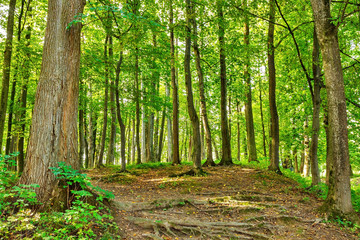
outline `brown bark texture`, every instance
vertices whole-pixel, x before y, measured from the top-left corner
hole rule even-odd
[[[276,78],[274,44],[274,32],[275,28],[274,24],[275,20],[275,0],[270,0],[270,12],[269,16],[270,22],[269,21],[268,42],[268,58],[269,80],[269,100],[271,120],[271,134],[270,157],[270,163],[269,170],[274,171],[280,174],[281,172],[279,166],[279,120],[276,103]]]
[[[226,67],[225,43],[224,15],[223,10],[223,6],[224,0],[216,0],[218,20],[219,21],[218,28],[218,33],[220,56],[219,55],[220,61],[220,71],[221,93],[221,106],[220,110],[221,114],[221,124],[222,146],[222,155],[220,165],[230,165],[232,164],[230,136],[229,132],[227,110],[227,90]]]
[[[333,215],[348,216],[352,221],[355,216],[351,202],[350,179],[349,175],[350,171],[348,139],[346,101],[344,87],[344,81],[341,63],[339,46],[337,32],[339,31],[332,21],[330,6],[331,1],[317,0],[311,0],[316,30],[322,55],[326,86],[328,104],[329,142],[329,160],[332,166],[329,178],[329,191],[324,208]]]
[[[199,119],[194,106],[193,94],[192,85],[190,64],[191,46],[191,21],[193,10],[192,12],[192,7],[191,0],[186,0],[186,25],[185,56],[184,61],[185,77],[185,81],[187,96],[187,103],[189,116],[191,121],[192,129],[193,130],[192,134],[191,149],[189,146],[189,151],[191,151],[191,161],[193,161],[194,167],[196,169],[201,169],[201,151],[200,128]]]
[[[81,24],[73,21],[74,17],[82,13],[86,1],[78,0],[65,0],[61,1],[49,0],[48,5],[48,14],[43,53],[41,72],[36,94],[31,131],[26,158],[26,163],[24,171],[19,181],[22,184],[39,184],[40,186],[36,191],[38,199],[42,202],[56,197],[59,192],[57,186],[58,181],[52,172],[48,167],[56,167],[59,162],[64,162],[69,165],[74,169],[80,170],[78,158],[77,118],[78,110],[79,80],[80,54],[80,40]]]

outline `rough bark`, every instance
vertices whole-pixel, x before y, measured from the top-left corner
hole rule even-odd
[[[332,21],[330,6],[331,1],[315,0],[311,0],[317,34],[322,55],[326,84],[326,88],[328,99],[329,144],[329,160],[333,166],[330,172],[329,181],[329,190],[327,198],[325,202],[324,207],[329,213],[338,216],[346,217],[354,222],[360,222],[354,212],[351,201],[350,179],[349,172],[350,174],[347,122],[346,101],[344,89],[344,81],[341,63],[339,46],[337,34],[337,28]]]
[[[192,133],[192,144],[191,152],[191,159],[193,162],[195,169],[201,169],[201,151],[200,134],[200,130],[199,119],[194,106],[193,94],[192,85],[190,64],[191,46],[191,19],[193,14],[191,0],[186,0],[186,27],[185,54],[184,61],[185,77],[185,81],[187,97],[187,101],[188,111],[191,122],[193,132]]]
[[[313,41],[313,54],[312,52],[313,69],[314,89],[313,108],[312,134],[311,140],[310,153],[311,170],[312,180],[312,185],[317,185],[321,182],[318,161],[318,153],[317,155],[318,147],[318,142],[320,127],[320,115],[321,97],[320,93],[321,87],[321,77],[320,79],[321,69],[319,63],[320,52],[320,48],[317,37],[315,28],[314,30]]]
[[[249,70],[250,68],[250,49],[249,51],[250,43],[250,39],[249,20],[247,15],[245,15],[244,36],[244,41],[246,48],[245,64],[244,69],[244,74],[246,87],[246,91],[245,114],[246,121],[247,139],[247,143],[249,155],[248,156],[248,160],[249,162],[253,161],[257,161],[257,157],[255,137],[254,126],[253,114],[252,105],[252,101],[251,82]],[[242,4],[247,8],[247,0]]]
[[[220,63],[220,71],[221,93],[221,123],[222,145],[222,155],[221,160],[219,164],[222,165],[232,165],[231,148],[230,137],[228,124],[227,107],[227,90],[226,67],[225,43],[224,17],[223,8],[223,4],[224,0],[216,0],[217,10],[217,14],[219,23],[218,26],[219,31],[218,32],[219,47],[220,55],[219,53]]]
[[[9,90],[10,78],[11,59],[12,55],[12,42],[13,38],[14,20],[15,10],[16,4],[16,0],[9,0],[9,8],[8,12],[7,25],[4,56],[3,64],[2,83],[2,87],[0,103],[0,155],[2,151],[2,144],[4,132],[5,124],[5,120],[7,108]]]
[[[169,0],[170,8],[170,20],[169,18],[170,26],[170,40],[171,50],[170,48],[171,54],[171,80],[172,90],[173,112],[173,121],[172,125],[173,141],[173,151],[172,149],[173,155],[173,164],[175,165],[180,164],[179,145],[179,121],[178,117],[179,113],[178,90],[178,86],[176,77],[175,58],[175,52],[174,33],[174,29],[173,23],[174,25],[173,16],[173,0]]]
[[[202,120],[205,132],[206,142],[206,147],[207,151],[206,156],[206,161],[203,166],[215,166],[215,165],[212,154],[212,147],[211,132],[207,114],[206,102],[204,86],[204,78],[201,63],[201,57],[198,43],[197,38],[197,25],[195,17],[192,20],[193,34],[194,38],[193,43],[193,49],[195,57],[196,66],[199,82],[200,104],[201,111],[202,115]]]
[[[77,125],[79,82],[80,52],[80,42],[81,23],[74,23],[69,27],[69,23],[73,21],[74,17],[82,13],[86,1],[76,0],[65,0],[61,1],[49,0],[48,5],[47,27],[46,28],[41,71],[37,89],[33,114],[33,118],[24,171],[19,181],[20,184],[39,184],[40,187],[35,189],[39,202],[47,203],[42,206],[50,205],[51,202],[58,204],[57,200],[61,197],[61,188],[57,186],[58,181],[49,168],[57,166],[58,162],[64,162],[69,165],[74,169],[79,170]]]
[[[277,173],[281,174],[279,166],[279,120],[276,103],[276,80],[275,59],[274,36],[275,24],[274,26],[275,18],[275,0],[270,0],[269,26],[268,37],[268,58],[269,80],[269,100],[271,120],[271,132],[270,159],[270,163],[269,170],[274,171]]]
[[[109,96],[108,90],[109,80],[108,51],[108,46],[109,36],[107,35],[106,37],[104,49],[104,53],[105,77],[105,90],[104,97],[103,118],[103,122],[102,133],[101,138],[99,155],[97,160],[96,167],[100,167],[104,164],[103,160],[104,156],[106,137],[107,130],[108,112],[108,94]]]

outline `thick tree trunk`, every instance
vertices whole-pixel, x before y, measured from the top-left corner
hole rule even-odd
[[[178,89],[178,85],[176,77],[175,58],[175,53],[174,32],[174,28],[173,23],[174,25],[173,16],[173,0],[169,0],[170,10],[170,20],[169,18],[170,29],[171,61],[171,80],[172,90],[173,112],[173,121],[172,126],[173,148],[172,153],[173,151],[173,156],[172,160],[174,165],[180,164],[179,145],[179,120],[178,118],[179,114]]]
[[[120,97],[119,88],[119,84],[121,67],[123,59],[123,52],[120,52],[120,57],[117,63],[116,69],[115,84],[116,105],[116,112],[118,123],[120,127],[121,135],[121,148],[120,152],[121,158],[121,170],[124,171],[126,170],[126,159],[125,155],[126,139],[126,130],[124,122],[121,115]],[[129,129],[130,127],[130,122],[129,124]],[[130,131],[129,134],[130,136]]]
[[[320,127],[320,115],[321,97],[320,93],[321,87],[321,77],[320,79],[321,69],[319,63],[320,52],[320,48],[317,37],[315,28],[314,27],[313,47],[313,51],[312,55],[313,59],[313,71],[314,87],[313,110],[312,133],[311,143],[310,150],[311,172],[312,176],[312,185],[317,185],[321,182],[318,161],[318,153],[317,155],[318,147],[318,142]]]
[[[227,90],[226,67],[225,43],[224,17],[223,10],[223,6],[224,0],[216,0],[217,9],[217,13],[219,22],[219,29],[218,33],[220,56],[220,70],[221,92],[221,122],[222,144],[222,156],[221,160],[219,164],[222,165],[232,165],[231,148],[230,137],[228,124],[227,107]]]
[[[65,0],[61,1],[49,0],[47,23],[43,53],[41,73],[36,94],[32,124],[26,159],[26,163],[24,171],[19,181],[20,184],[39,184],[40,187],[35,189],[38,200],[48,206],[52,203],[60,204],[56,201],[61,197],[62,190],[57,186],[58,180],[48,167],[57,167],[59,162],[64,162],[69,165],[74,169],[79,170],[77,125],[79,82],[80,52],[80,42],[81,23],[75,23],[68,27],[68,24],[74,20],[74,16],[77,16],[82,13],[85,1],[77,0]]]
[[[246,123],[247,137],[248,153],[249,151],[248,160],[249,162],[253,161],[257,161],[256,143],[255,140],[254,125],[252,105],[251,81],[249,72],[250,66],[250,51],[249,49],[250,45],[249,22],[248,16],[245,15],[244,38],[244,42],[246,46],[245,67],[244,73],[246,88],[246,94],[245,111]],[[245,8],[247,8],[247,0],[245,0],[244,3]]]
[[[108,47],[107,47],[109,39],[109,38],[108,34],[106,37],[104,49],[104,53],[105,77],[105,90],[104,97],[103,118],[103,122],[102,133],[101,138],[99,155],[97,160],[96,167],[100,167],[105,164],[103,160],[104,156],[105,146],[107,129],[108,113],[108,95],[109,75],[108,54]]]
[[[269,16],[270,22],[269,21],[268,42],[268,58],[269,80],[269,100],[271,119],[271,145],[270,150],[271,148],[270,163],[269,170],[274,171],[279,174],[281,173],[279,166],[279,120],[276,103],[276,82],[275,63],[274,32],[275,28],[274,24],[275,20],[275,0],[270,0],[270,12]]]
[[[199,119],[194,106],[193,94],[192,85],[190,64],[191,46],[191,19],[193,15],[191,0],[186,0],[186,25],[185,56],[184,61],[185,77],[185,81],[187,96],[187,101],[188,111],[191,122],[193,133],[192,131],[192,135],[191,161],[193,161],[194,167],[196,169],[201,169],[201,149],[200,136]]]
[[[341,63],[339,46],[337,34],[337,28],[332,21],[332,17],[330,11],[330,5],[331,1],[315,0],[311,0],[317,34],[320,45],[322,55],[324,71],[325,75],[328,104],[329,136],[329,160],[333,166],[330,172],[329,185],[329,192],[324,207],[334,216],[340,216],[358,223],[359,219],[355,214],[351,203],[350,172],[347,123],[346,101],[344,89],[344,81]]]
[[[193,34],[194,38],[193,43],[194,56],[195,55],[196,66],[199,82],[200,104],[201,111],[202,115],[202,120],[204,126],[206,141],[206,147],[207,151],[206,156],[206,161],[203,166],[215,166],[215,165],[212,154],[212,146],[211,133],[210,126],[207,115],[206,100],[205,96],[204,83],[204,78],[202,69],[201,64],[201,57],[199,48],[197,40],[197,25],[195,17],[193,19],[192,17]]]

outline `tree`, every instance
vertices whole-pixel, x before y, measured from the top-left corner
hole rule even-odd
[[[218,22],[219,20],[218,27],[219,53],[220,65],[220,70],[221,92],[221,106],[220,110],[221,114],[221,124],[222,146],[222,157],[219,165],[231,165],[232,163],[231,150],[231,146],[229,130],[228,122],[227,109],[227,89],[226,66],[225,42],[224,18],[223,8],[224,0],[217,0],[216,2],[217,10]]]
[[[60,162],[64,162],[69,165],[74,169],[80,170],[78,158],[77,120],[78,108],[79,80],[80,52],[80,39],[81,25],[78,20],[73,18],[81,15],[86,1],[78,0],[65,0],[61,1],[49,0],[48,12],[41,71],[36,96],[31,130],[24,171],[19,181],[20,184],[38,184],[40,187],[36,189],[38,200],[44,203],[51,204],[49,203],[60,204],[56,200],[62,197],[60,193],[65,193],[57,187],[58,180],[48,167],[55,167]]]
[[[206,105],[206,101],[204,87],[204,79],[203,72],[201,64],[201,57],[198,43],[197,39],[198,37],[197,32],[196,13],[195,6],[194,9],[194,15],[192,19],[191,17],[192,22],[193,34],[194,38],[193,43],[194,56],[195,55],[196,66],[199,82],[200,104],[202,115],[203,124],[205,129],[206,142],[207,152],[206,156],[207,158],[206,163],[205,161],[204,166],[215,166],[215,162],[213,161],[212,150],[212,142],[210,126],[207,113]]]
[[[16,0],[10,0],[9,5],[8,15],[7,22],[6,39],[5,46],[3,66],[2,83],[2,87],[0,103],[0,155],[2,151],[2,144],[4,132],[5,124],[5,120],[7,108],[9,89],[10,76],[10,72],[12,52],[12,42],[13,38],[14,20],[15,10],[16,4]]]
[[[330,8],[331,1],[317,0],[311,0],[315,24],[316,31],[319,42],[322,55],[326,84],[326,90],[328,98],[329,149],[329,159],[331,166],[329,180],[329,191],[324,206],[327,211],[335,216],[341,216],[359,222],[358,218],[354,212],[351,201],[350,178],[349,174],[350,170],[348,140],[346,103],[346,99],[344,89],[344,81],[338,39],[338,27],[332,22],[332,18]],[[345,12],[346,4],[343,10]]]
[[[247,13],[245,16],[244,37],[244,42],[246,46],[245,65],[244,75],[245,79],[246,89],[245,115],[246,119],[247,141],[249,156],[248,160],[249,162],[253,161],[257,161],[257,156],[255,139],[253,115],[252,102],[251,81],[249,69],[250,69],[250,49],[249,51],[250,43],[250,38],[249,21]],[[247,0],[245,0],[244,3],[245,8],[247,8]]]
[[[191,159],[193,162],[195,170],[201,169],[201,153],[200,126],[199,119],[194,106],[193,94],[192,85],[190,64],[191,46],[191,19],[193,15],[191,0],[186,0],[186,23],[185,56],[184,61],[185,77],[185,81],[187,97],[187,102],[189,115],[191,122],[193,132],[192,133],[192,148],[190,149],[191,153]]]
[[[279,120],[276,103],[276,84],[275,61],[274,35],[275,26],[274,24],[275,18],[275,0],[270,0],[269,4],[270,4],[269,20],[268,43],[268,60],[269,82],[269,103],[271,119],[271,131],[270,156],[270,163],[269,170],[274,171],[277,173],[281,174],[279,166]]]

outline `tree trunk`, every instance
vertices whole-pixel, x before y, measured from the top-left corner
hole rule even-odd
[[[303,172],[302,172],[304,177],[309,177],[310,175],[310,171],[311,165],[310,161],[309,146],[309,137],[307,131],[308,133],[308,118],[307,116],[304,125],[304,163]]]
[[[159,145],[158,149],[157,158],[157,162],[161,162],[161,158],[163,145],[163,136],[164,132],[165,118],[165,110],[166,112],[165,108],[166,108],[165,106],[162,114],[161,126],[159,140],[158,147]]]
[[[260,106],[261,122],[262,128],[263,144],[263,149],[264,153],[263,153],[265,158],[267,157],[267,153],[266,148],[267,147],[266,140],[266,135],[264,121],[263,110],[262,93],[261,79],[260,78],[259,87],[259,94]]]
[[[330,172],[329,185],[329,192],[324,206],[331,215],[336,216],[347,217],[348,220],[355,220],[352,222],[360,222],[354,212],[351,201],[350,176],[349,177],[350,170],[348,140],[346,101],[344,89],[344,81],[341,63],[339,46],[337,34],[338,29],[332,21],[332,17],[330,11],[330,1],[315,0],[311,0],[317,34],[322,54],[328,100],[329,141],[329,160],[333,167]]]
[[[217,0],[216,2],[217,8],[217,12],[219,23],[218,29],[219,27],[218,35],[220,55],[220,70],[221,92],[221,122],[222,144],[222,156],[221,160],[219,164],[222,165],[231,165],[232,163],[230,138],[228,125],[227,106],[227,90],[226,67],[225,43],[224,17],[223,10],[223,6],[224,0]]]
[[[241,140],[240,123],[240,114],[241,116],[239,101],[237,101],[237,108],[236,106],[237,112],[237,158],[239,162],[241,159]]]
[[[9,88],[11,63],[12,51],[13,30],[14,28],[14,17],[16,4],[16,0],[10,0],[8,13],[7,24],[6,36],[4,56],[3,64],[2,85],[2,89],[0,103],[0,155],[2,151],[2,144],[4,132],[7,107]]]
[[[167,113],[167,134],[168,132],[167,137],[168,146],[167,153],[167,162],[173,162],[173,164],[175,164],[173,161],[173,156],[174,156],[172,152],[173,150],[173,133],[171,128],[172,124],[171,119],[169,115],[169,110],[168,108],[166,109]],[[166,96],[169,97],[170,97],[170,88],[168,84],[166,84]]]
[[[202,114],[202,118],[205,132],[206,142],[206,147],[207,151],[206,156],[206,161],[203,166],[215,166],[215,165],[212,154],[212,143],[210,126],[207,115],[206,100],[205,96],[204,83],[204,78],[202,69],[201,64],[201,57],[199,48],[197,40],[197,25],[195,15],[193,19],[192,17],[193,34],[194,38],[193,43],[194,56],[195,55],[196,66],[199,82],[200,104],[200,106]]]
[[[135,142],[136,146],[137,158],[136,162],[137,164],[141,164],[141,156],[140,137],[140,102],[139,79],[139,51],[137,47],[135,50],[135,91],[136,111],[136,137]]]
[[[119,90],[119,83],[121,67],[123,59],[123,53],[121,50],[120,55],[120,57],[117,64],[116,68],[115,85],[116,106],[116,111],[118,123],[120,127],[121,135],[121,151],[120,149],[121,155],[121,170],[124,171],[126,170],[126,159],[125,155],[126,139],[126,130],[124,122],[121,115],[120,97],[118,96],[120,95]],[[129,124],[129,129],[130,127],[130,122]]]
[[[48,12],[41,71],[36,95],[31,129],[25,167],[24,171],[19,181],[20,184],[37,184],[41,187],[35,189],[39,202],[47,203],[42,207],[49,206],[53,203],[59,205],[59,199],[62,193],[61,188],[57,185],[58,181],[55,176],[49,169],[49,167],[56,167],[59,162],[64,162],[69,165],[74,169],[79,170],[77,125],[79,82],[80,52],[80,42],[81,23],[74,23],[69,28],[69,23],[73,21],[74,17],[82,13],[85,1],[77,0],[65,0],[61,1],[49,0],[48,5]]]
[[[193,94],[192,85],[190,64],[191,46],[191,20],[193,17],[192,13],[193,15],[191,0],[186,0],[186,25],[185,54],[184,61],[185,77],[185,81],[187,97],[187,101],[188,111],[191,122],[193,132],[192,133],[192,142],[191,157],[191,161],[193,161],[194,167],[196,169],[201,169],[201,149],[200,136],[199,119],[194,106]]]
[[[269,80],[269,100],[271,119],[271,143],[270,150],[271,148],[270,163],[269,170],[274,171],[279,174],[281,173],[279,166],[279,121],[276,103],[276,82],[275,63],[274,32],[275,28],[274,24],[275,20],[275,0],[270,0],[269,28],[268,35],[268,58]]]
[[[245,66],[244,74],[246,87],[246,94],[245,111],[246,123],[247,137],[248,153],[249,151],[248,160],[249,162],[253,161],[257,161],[256,143],[255,140],[254,125],[252,105],[251,81],[249,72],[250,66],[250,42],[249,25],[249,21],[248,16],[249,15],[245,14],[244,38],[244,42],[246,47]],[[247,0],[244,0],[244,5],[247,9]]]
[[[311,172],[312,176],[312,185],[318,185],[320,182],[320,175],[318,163],[318,153],[317,155],[318,147],[318,142],[320,127],[320,115],[321,97],[320,93],[321,87],[321,77],[320,79],[321,69],[319,63],[320,48],[317,37],[315,28],[314,30],[313,45],[313,51],[312,55],[313,59],[313,71],[314,87],[313,110],[312,133],[311,143],[310,150]]]
[[[175,58],[175,51],[174,34],[173,7],[173,0],[169,0],[170,10],[170,20],[169,18],[170,29],[171,61],[171,80],[172,90],[173,112],[173,117],[172,130],[173,146],[172,153],[173,151],[173,156],[172,160],[174,165],[180,164],[179,147],[179,113],[178,90],[178,85],[176,77]]]
[[[109,35],[106,36],[106,37],[104,49],[104,55],[105,75],[105,92],[104,96],[103,121],[102,135],[101,137],[100,150],[98,158],[96,165],[96,167],[100,167],[105,164],[104,163],[103,158],[104,158],[104,154],[106,138],[107,129],[107,125],[108,115],[107,117],[108,111],[108,95],[109,75],[108,54],[108,47],[107,47],[109,39]]]
[[[89,168],[93,168],[95,165],[95,157],[94,159],[95,153],[95,146],[94,141],[95,143],[94,134],[94,125],[93,127],[94,119],[93,112],[90,104],[89,114],[88,119],[89,117],[89,125],[88,132],[89,130],[88,141],[89,155],[89,159],[88,164],[84,167]],[[89,101],[92,102],[92,90],[90,82],[89,85]]]
[[[111,123],[111,127],[109,143],[108,147],[107,154],[106,164],[110,165],[115,164],[115,151],[116,131],[116,113],[115,92],[115,85],[113,77],[112,65],[113,61],[113,41],[112,36],[109,36],[109,78],[111,79],[110,84],[110,103]]]
[[[85,130],[84,123],[84,115],[86,114],[85,111],[85,102],[82,94],[80,94],[79,99],[79,121],[78,119],[79,125],[79,163],[81,167],[84,165],[83,156],[84,156],[85,142],[85,137],[84,128]],[[80,80],[80,88],[83,92],[84,90],[84,84],[82,80]]]

